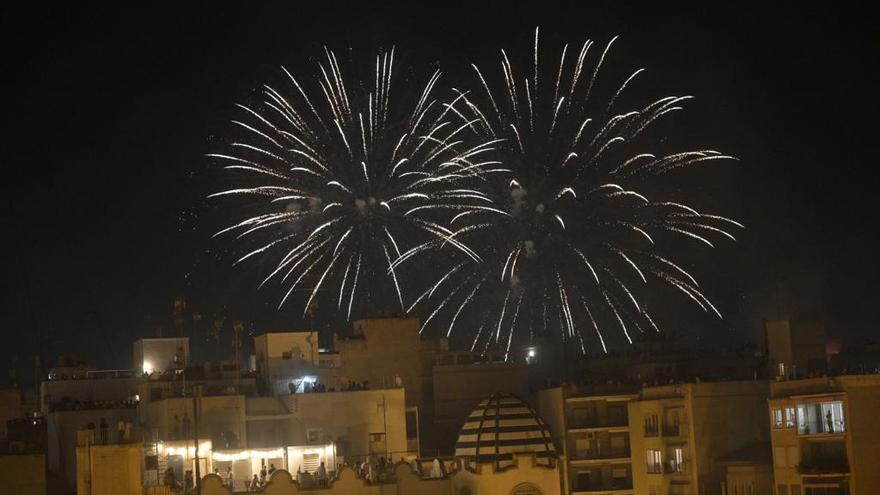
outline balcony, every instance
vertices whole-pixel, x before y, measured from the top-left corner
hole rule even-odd
[[[662,437],[680,437],[686,430],[686,425],[678,423],[673,424],[664,424],[662,428]]]
[[[575,451],[571,457],[571,461],[595,461],[615,459],[629,459],[631,456],[631,452],[629,448],[611,449],[588,450],[582,451]]]
[[[631,479],[619,478],[621,479],[614,479],[609,483],[594,482],[592,483],[574,483],[571,490],[575,494],[605,494],[632,493],[633,489],[633,484]]]
[[[797,473],[804,475],[812,475],[845,474],[849,474],[850,471],[847,458],[844,456],[816,456],[803,459],[797,467]]]
[[[628,421],[626,417],[611,417],[606,419],[573,419],[568,425],[568,430],[606,429],[627,428],[629,427]]]
[[[667,461],[663,466],[663,470],[664,474],[686,474],[686,462]]]
[[[832,434],[844,434],[846,431],[846,423],[842,420],[835,420],[831,421],[807,421],[803,422],[798,425],[798,435],[814,435],[821,434],[825,435]]]

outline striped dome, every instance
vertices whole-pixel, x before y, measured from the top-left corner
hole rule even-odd
[[[495,394],[480,403],[468,417],[460,432],[456,445],[456,456],[473,463],[495,462],[497,469],[513,465],[513,454],[528,453],[534,454],[538,463],[545,465],[551,465],[556,457],[556,453],[549,428],[530,406],[515,396],[508,394]]]

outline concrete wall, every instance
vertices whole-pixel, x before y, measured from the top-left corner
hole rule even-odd
[[[537,488],[542,495],[560,495],[562,489],[559,469],[555,467],[550,468],[534,464],[534,456],[518,455],[515,462],[517,466],[500,471],[493,471],[492,463],[482,464],[476,472],[465,470],[457,472],[450,477],[452,488],[452,493],[456,495],[508,495],[519,492],[530,493],[527,488],[532,487]]]
[[[548,425],[550,428],[554,444],[558,453],[568,456],[566,437],[565,410],[565,404],[564,395],[562,387],[540,390],[537,395],[537,409],[540,416]]]
[[[767,442],[769,435],[766,404],[769,385],[764,381],[744,381],[691,384],[644,388],[637,399],[629,403],[630,438],[634,491],[639,494],[648,494],[653,487],[658,495],[669,494],[672,480],[689,482],[692,495],[720,495],[722,483],[726,478],[726,467],[717,461],[719,457],[757,442]],[[682,445],[684,452],[684,474],[647,474],[646,452],[651,448],[662,451],[663,463],[667,463],[670,446]],[[663,427],[670,412],[679,409],[684,412],[679,435],[663,435]],[[659,420],[660,436],[645,435],[645,418],[655,414]]]
[[[498,472],[492,470],[491,464],[482,465],[478,473],[467,471],[458,471],[444,478],[434,479],[423,479],[405,463],[399,463],[395,468],[394,479],[388,483],[376,484],[369,484],[356,476],[354,471],[346,467],[342,468],[338,478],[332,481],[328,487],[319,488],[300,486],[285,470],[277,471],[266,486],[259,492],[268,495],[293,495],[299,493],[308,493],[316,495],[510,495],[516,488],[525,488],[527,484],[537,487],[542,495],[560,495],[559,474],[557,469],[533,465],[531,456],[520,456],[517,461],[517,466]],[[202,479],[202,495],[231,495],[230,491],[222,485],[221,479],[213,474]]]
[[[238,439],[241,446],[246,445],[247,439],[247,431],[245,427],[245,397],[240,395],[230,395],[226,396],[200,397],[199,438],[204,439],[210,439],[217,443],[217,449],[221,444],[221,433],[228,431],[232,432]],[[148,432],[154,429],[158,432],[158,439],[170,440],[174,438],[176,431],[178,440],[183,437],[182,424],[184,415],[189,416],[191,429],[195,427],[194,421],[193,402],[192,397],[181,397],[160,400],[140,405],[141,421]],[[175,424],[175,415],[177,419]]]
[[[763,381],[729,382],[691,384],[690,412],[692,430],[688,432],[697,471],[699,488],[707,495],[720,495],[720,487],[726,476],[725,469],[716,462],[717,458],[755,443],[767,443],[769,439],[769,426],[766,420],[766,407],[769,390],[768,383]]]
[[[7,421],[14,419],[21,418],[24,412],[22,406],[22,391],[19,389],[0,389],[0,440],[7,440]]]
[[[851,495],[880,494],[880,469],[878,469],[877,450],[880,445],[880,425],[878,421],[880,413],[880,375],[860,377],[843,377],[847,395],[845,414],[849,415],[847,420],[848,454],[852,476]]]
[[[126,444],[124,445],[90,445],[80,446],[76,448],[77,466],[77,495],[142,495],[142,471],[141,444]]]
[[[296,394],[281,397],[288,411],[290,425],[288,439],[290,445],[304,445],[308,443],[306,436],[309,429],[319,429],[322,437],[338,442],[338,454],[358,457],[370,454],[370,433],[386,433],[387,450],[393,454],[392,458],[396,460],[404,456],[407,450],[406,425],[406,410],[404,392],[402,388],[390,389]]]
[[[483,400],[495,393],[502,392],[514,394],[524,399],[528,399],[528,365],[516,363],[477,363],[473,364],[433,366],[433,382],[435,418],[450,418],[462,420]]]
[[[334,347],[340,355],[340,377],[343,381],[352,380],[359,382],[367,380],[372,388],[394,385],[396,376],[401,378],[406,392],[406,404],[415,406],[421,404],[422,396],[422,377],[419,332],[419,321],[415,318],[377,318],[359,321],[353,324],[354,338],[349,339],[335,338]]]
[[[15,455],[0,455],[0,492],[11,495],[46,495],[47,491],[46,474],[46,457],[42,454],[17,454]]]
[[[68,484],[73,485],[76,481],[76,456],[77,432],[85,427],[90,423],[94,423],[96,430],[96,436],[100,435],[100,421],[103,417],[108,425],[108,441],[115,442],[117,435],[117,423],[120,419],[137,424],[137,409],[109,409],[107,410],[87,410],[67,411],[50,413],[47,417],[48,459],[48,469],[54,473],[61,475]]]
[[[776,376],[779,371],[778,366],[781,362],[786,366],[785,373],[787,377],[793,377],[795,373],[800,376],[806,376],[811,369],[811,363],[820,365],[818,371],[824,370],[826,357],[825,336],[824,326],[821,322],[784,320],[770,320],[765,323],[767,348],[771,363],[774,368],[771,372],[771,376]]]

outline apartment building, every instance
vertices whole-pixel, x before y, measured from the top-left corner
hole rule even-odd
[[[880,375],[854,375],[774,382],[770,385],[769,416],[771,431],[775,495],[872,495],[880,493],[880,471],[877,467],[876,450],[880,442],[880,429],[876,419],[880,411]]]
[[[538,393],[539,410],[550,426],[559,452],[564,493],[579,495],[634,495],[630,441],[630,427],[627,403],[637,397],[634,387],[602,384],[581,386],[570,385],[543,390]]]
[[[769,429],[763,426],[762,409],[767,397],[768,383],[763,381],[738,381],[734,382],[692,383],[643,388],[636,399],[628,401],[634,494],[640,495],[732,495],[727,484],[730,453],[747,452],[755,445],[768,445]],[[754,479],[744,484],[752,489],[751,495],[771,495],[759,492],[758,487],[770,485],[767,479]],[[769,476],[769,470],[753,470],[756,477]]]

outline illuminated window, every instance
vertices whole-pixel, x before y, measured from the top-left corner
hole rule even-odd
[[[785,428],[792,428],[795,426],[796,416],[794,407],[786,407],[784,411],[785,411]]]
[[[779,408],[772,409],[772,413],[773,429],[779,429],[784,427],[783,414],[783,410]]]
[[[668,467],[669,467],[668,471],[674,473],[681,473],[684,471],[683,446],[676,446],[674,447],[670,447],[669,454]]]
[[[652,449],[646,451],[647,471],[650,474],[657,474],[662,473],[662,454],[660,450]]]
[[[303,453],[303,468],[305,472],[313,473],[317,470],[320,464],[320,454],[316,453]]]

